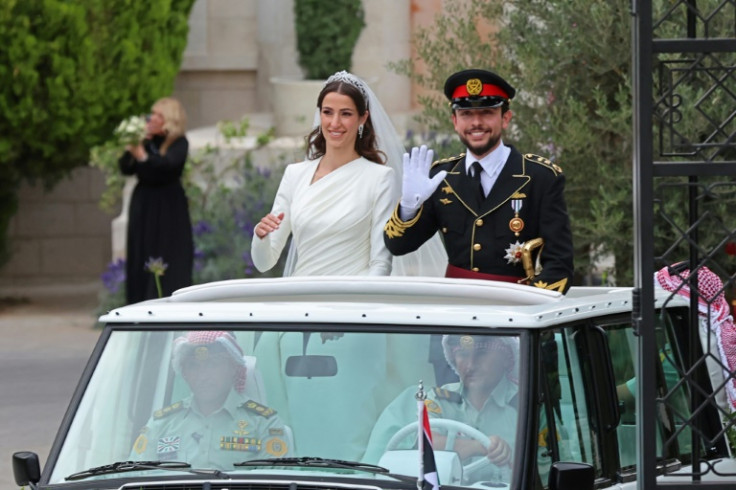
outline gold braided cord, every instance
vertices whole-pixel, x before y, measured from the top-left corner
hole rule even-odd
[[[406,229],[411,227],[418,221],[423,209],[423,204],[420,208],[416,216],[408,221],[402,221],[399,215],[399,206],[398,204],[385,226],[384,230],[389,239],[403,236]]]
[[[560,280],[551,284],[544,281],[538,281],[533,284],[536,287],[549,290],[555,290],[562,293],[565,289],[568,279],[564,278]]]

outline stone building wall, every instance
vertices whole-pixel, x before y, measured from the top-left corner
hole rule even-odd
[[[41,285],[49,283],[76,283],[97,280],[110,259],[111,242],[110,227],[112,216],[101,211],[98,206],[99,197],[104,189],[104,179],[97,169],[83,167],[74,170],[69,178],[63,180],[53,189],[47,192],[40,186],[23,185],[19,191],[20,203],[18,212],[11,221],[9,237],[11,241],[12,258],[0,271],[0,286],[27,285]]]

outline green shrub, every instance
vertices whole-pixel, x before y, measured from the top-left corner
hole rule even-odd
[[[351,69],[353,51],[361,32],[365,25],[363,8],[360,0],[294,0],[295,27],[299,65],[303,70],[307,79],[325,79],[337,71]]]
[[[86,165],[90,148],[107,140],[116,124],[130,114],[147,112],[153,101],[171,93],[187,40],[189,13],[194,0],[151,0],[146,2],[125,0],[86,0],[82,3],[63,0],[4,0],[0,5],[0,113],[0,266],[7,257],[6,228],[17,207],[16,189],[23,180],[31,182],[39,181],[50,187],[76,167]]]

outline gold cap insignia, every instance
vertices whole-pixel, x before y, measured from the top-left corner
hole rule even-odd
[[[199,361],[203,361],[208,359],[209,355],[208,348],[203,346],[202,346],[195,348],[194,355],[195,359]]]
[[[462,336],[459,341],[460,345],[464,348],[470,348],[473,346],[474,342],[474,338],[471,336]]]
[[[466,89],[469,95],[476,96],[480,94],[482,90],[483,86],[481,80],[476,78],[471,78],[466,83]]]

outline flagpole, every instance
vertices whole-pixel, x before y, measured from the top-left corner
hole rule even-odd
[[[417,434],[418,440],[419,470],[417,482],[417,489],[422,490],[424,486],[424,433],[423,420],[424,400],[427,398],[423,388],[423,381],[419,380],[418,390],[414,397],[417,401],[418,423],[418,432]]]

